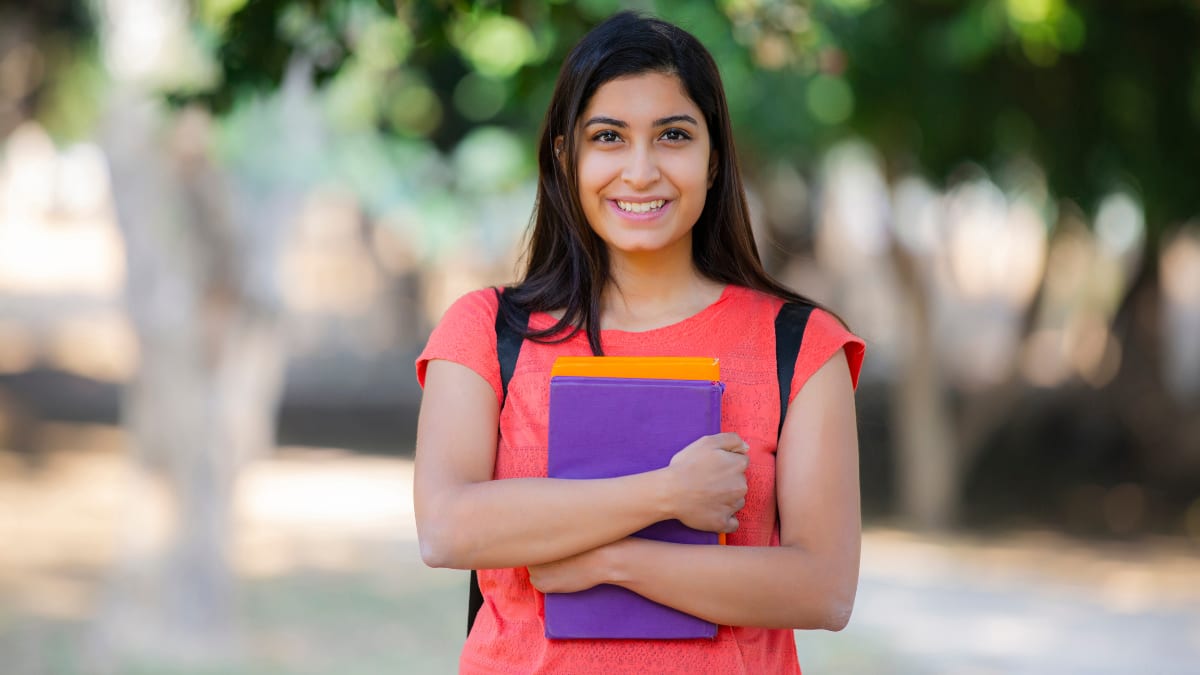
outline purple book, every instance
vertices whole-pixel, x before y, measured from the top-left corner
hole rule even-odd
[[[724,385],[714,381],[557,376],[551,379],[549,417],[549,477],[578,479],[605,478],[644,472],[667,466],[674,454],[702,436],[720,432],[720,403]],[[545,625],[547,638],[627,638],[648,639],[715,638],[717,625],[657,603],[624,588],[605,584],[581,592],[545,595]],[[718,544],[718,534],[691,529],[675,519],[654,524],[634,534],[649,539],[692,544]]]

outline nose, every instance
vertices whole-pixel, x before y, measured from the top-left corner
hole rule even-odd
[[[661,175],[654,152],[651,148],[642,146],[628,153],[628,159],[624,167],[622,175],[623,181],[633,189],[642,189],[647,188],[659,180]]]

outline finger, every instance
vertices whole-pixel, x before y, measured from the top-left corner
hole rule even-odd
[[[745,506],[746,502],[744,498],[739,499],[734,508],[735,513],[741,511]]]
[[[725,432],[712,437],[717,443],[718,447],[727,451],[736,453],[745,454],[749,452],[749,446],[738,434],[731,432]]]
[[[739,521],[736,517],[730,516],[726,524],[726,528],[724,531],[727,533],[731,533],[736,531],[740,525]]]
[[[732,449],[740,446],[744,444],[742,439],[736,432],[724,432],[713,435],[709,437],[719,447],[723,449]]]

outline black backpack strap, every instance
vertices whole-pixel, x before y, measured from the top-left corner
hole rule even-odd
[[[467,625],[467,634],[469,634],[477,616],[483,605],[483,597],[478,583],[477,572],[471,569],[469,584]]]
[[[502,388],[502,407],[507,398],[508,385],[513,375],[518,357],[524,341],[523,331],[528,327],[529,313],[505,300],[499,289],[495,289],[499,301],[495,325],[497,350]],[[520,325],[520,331],[514,327]]]
[[[782,305],[775,319],[776,359],[778,382],[780,398],[780,410],[777,437],[781,435],[787,411],[792,380],[794,374],[795,364],[806,327],[813,306],[805,303],[789,302]]]
[[[505,301],[499,289],[495,289],[498,301],[498,306],[495,324],[496,341],[502,388],[502,408],[507,399],[508,385],[513,375],[518,357],[524,341],[524,335],[513,326],[527,327],[529,313]],[[478,584],[477,572],[472,569],[470,573],[468,607],[468,635],[483,604],[483,597]]]

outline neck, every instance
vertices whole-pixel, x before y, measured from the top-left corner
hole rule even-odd
[[[637,331],[648,330],[671,324],[693,315],[717,300],[725,286],[701,275],[692,262],[690,241],[685,240],[672,251],[661,251],[650,253],[624,253],[610,250],[611,278],[602,296],[601,323],[604,328]]]

